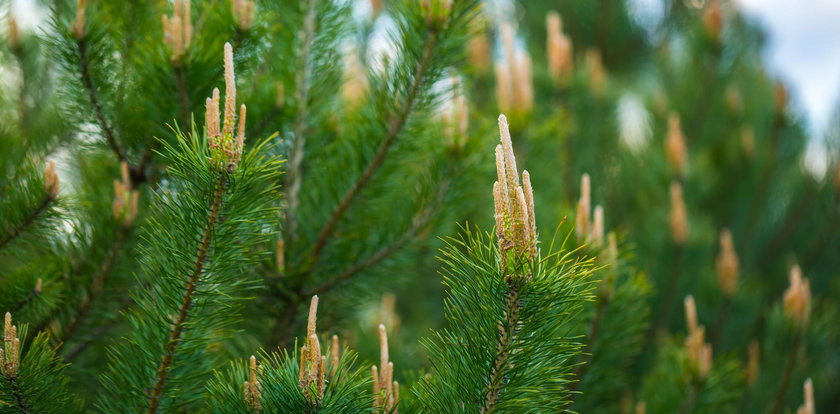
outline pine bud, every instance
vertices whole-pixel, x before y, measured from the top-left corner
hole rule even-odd
[[[665,143],[666,156],[669,164],[673,172],[677,175],[681,176],[685,174],[687,167],[687,150],[684,136],[681,128],[679,115],[674,112],[670,112],[668,120],[668,131]]]
[[[317,314],[317,308],[319,299],[317,295],[316,295],[311,298],[308,317],[307,324],[307,337],[309,337],[316,334]]]
[[[373,365],[371,369],[373,389],[374,401],[374,408],[378,408],[382,406],[381,395],[380,378],[377,367],[376,365]]]
[[[16,20],[13,15],[10,14],[8,18],[8,39],[10,47],[13,50],[18,48],[20,44],[20,40],[19,29]]]
[[[705,31],[710,38],[716,42],[720,40],[720,36],[723,28],[723,17],[719,0],[710,0],[705,9],[702,18]]]
[[[533,106],[532,60],[527,51],[515,49],[515,30],[510,23],[504,22],[500,28],[504,54],[504,60],[496,65],[497,95],[497,102],[502,112],[511,112],[517,117],[524,117],[531,113]]]
[[[369,86],[369,80],[365,69],[359,59],[359,57],[355,50],[346,54],[344,60],[345,67],[344,78],[341,91],[344,102],[351,108],[357,108],[365,99]]]
[[[576,217],[575,226],[576,224],[576,233],[578,240],[584,240],[589,235],[590,229],[590,218],[589,218],[591,207],[590,176],[585,172],[581,177],[581,193],[580,198],[577,204]]]
[[[593,222],[591,232],[589,236],[589,239],[593,246],[599,247],[603,244],[604,238],[604,210],[602,206],[598,205],[594,208]]]
[[[239,123],[236,136],[234,136],[235,122],[236,91],[232,48],[229,43],[225,43],[224,59],[226,92],[223,117],[224,121],[221,131],[219,131],[220,117],[219,111],[220,99],[218,89],[214,89],[212,97],[206,99],[205,128],[212,160],[216,167],[221,171],[234,172],[241,158],[244,146],[246,109],[244,105],[240,105],[239,118]]]
[[[339,366],[341,351],[340,347],[339,338],[336,334],[331,337],[330,352],[330,378],[331,380],[336,377]]]
[[[275,85],[275,107],[279,110],[283,108],[285,104],[285,85],[281,82],[277,82]]]
[[[85,31],[85,0],[77,0],[76,17],[72,25],[72,33],[76,39],[80,40],[84,37]]]
[[[123,161],[121,164],[121,176],[122,180],[114,180],[114,186],[115,196],[112,205],[112,211],[114,218],[120,222],[124,227],[128,227],[133,223],[137,215],[139,192],[132,189],[132,185],[130,181],[129,168],[127,162]]]
[[[381,372],[378,371],[376,364],[372,368],[374,399],[374,409],[382,409],[384,413],[391,413],[396,412],[396,404],[398,400],[395,395],[394,386],[396,383],[393,379],[394,363],[389,361],[389,355],[387,333],[384,325],[380,324],[378,328],[380,349],[380,362]]]
[[[748,347],[748,361],[746,373],[746,381],[749,386],[754,385],[758,378],[760,370],[760,350],[758,340],[752,340]]]
[[[278,272],[283,273],[285,270],[285,248],[284,241],[282,238],[277,240],[276,247],[276,268]]]
[[[780,81],[776,81],[774,89],[774,95],[775,109],[778,116],[781,116],[784,112],[787,106],[788,100],[788,94],[787,89],[784,84]]]
[[[0,352],[0,359],[2,374],[8,377],[15,377],[18,371],[20,360],[20,341],[18,337],[17,327],[12,324],[12,318],[10,313],[6,312],[5,316],[4,331],[4,345]]]
[[[462,89],[458,87],[459,81],[457,77],[452,77],[451,81],[453,85],[453,93],[450,99],[444,104],[442,115],[442,119],[444,127],[444,136],[448,149],[458,149],[462,148],[468,136],[469,118],[468,119],[469,111],[465,97]]]
[[[379,315],[382,324],[390,331],[396,331],[400,324],[400,318],[396,311],[396,296],[392,293],[386,293],[382,295],[380,304]]]
[[[562,81],[566,79],[571,75],[573,68],[573,50],[571,41],[562,31],[562,21],[560,15],[556,12],[551,11],[546,15],[547,39],[546,43],[547,47],[547,59],[549,72],[556,81]]]
[[[803,277],[801,269],[798,265],[794,265],[790,271],[790,286],[784,293],[783,301],[784,313],[788,317],[800,328],[804,328],[808,325],[810,314],[810,307],[811,293],[808,279]]]
[[[431,27],[436,27],[442,25],[447,19],[452,7],[452,0],[421,0],[421,8],[426,18],[427,25]]]
[[[689,228],[687,212],[683,197],[683,191],[680,183],[674,181],[671,185],[670,190],[671,208],[669,222],[671,234],[674,242],[681,245],[687,241]]]
[[[384,1],[386,0],[370,0],[370,4],[372,12],[374,16],[374,17],[380,15],[384,8]]]
[[[840,162],[837,162],[834,166],[834,174],[833,179],[835,190],[840,193]]]
[[[501,143],[496,149],[496,163],[498,180],[494,185],[494,200],[495,204],[496,232],[498,240],[499,253],[502,259],[503,269],[506,265],[507,251],[513,249],[515,253],[528,253],[531,258],[537,258],[537,238],[535,222],[533,218],[533,194],[530,180],[530,176],[527,172],[523,172],[523,182],[520,186],[518,173],[507,120],[504,115],[500,115],[499,120]]]
[[[191,42],[192,33],[191,12],[190,0],[175,0],[173,17],[162,16],[162,21],[164,37],[164,43],[169,47],[171,63],[175,66],[179,66],[182,62],[182,58],[188,50]]]
[[[491,51],[491,46],[487,34],[482,30],[471,38],[468,44],[468,59],[472,67],[479,73],[484,74],[489,70]]]
[[[697,374],[700,379],[705,378],[711,370],[712,360],[712,349],[710,344],[705,343],[705,328],[699,325],[697,315],[696,306],[693,297],[690,295],[685,298],[684,303],[688,333],[685,340],[685,346],[689,361],[693,369]]]
[[[251,0],[231,0],[232,15],[238,28],[243,31],[248,31],[252,26],[255,13],[255,2]]]
[[[635,407],[635,414],[646,414],[646,402],[644,401],[638,401]]]
[[[591,48],[586,51],[585,55],[588,77],[589,86],[592,91],[598,94],[604,93],[607,80],[607,74],[603,64],[601,53],[597,48]]]
[[[815,414],[815,407],[813,385],[811,378],[808,378],[803,385],[804,402],[797,410],[796,414]]]
[[[742,148],[744,153],[748,158],[752,158],[754,154],[755,150],[755,136],[754,131],[752,127],[748,125],[744,125],[741,129],[741,140]]]
[[[33,291],[35,295],[40,295],[42,291],[43,287],[43,282],[42,278],[37,278],[35,287]]]
[[[716,260],[716,268],[718,280],[721,289],[726,296],[731,296],[735,293],[739,276],[739,260],[735,250],[731,232],[727,229],[723,229],[720,234],[720,251]]]
[[[726,107],[729,112],[733,115],[738,115],[742,112],[743,108],[743,101],[741,93],[739,88],[734,84],[729,84],[726,89],[725,94]]]
[[[50,160],[45,170],[44,177],[44,188],[48,196],[53,199],[57,198],[59,192],[60,182],[59,177],[55,171],[55,161]]]
[[[249,361],[249,380],[244,382],[244,398],[246,403],[251,410],[257,411],[261,411],[262,407],[260,402],[261,396],[261,385],[257,378],[257,373],[256,358],[252,355]]]

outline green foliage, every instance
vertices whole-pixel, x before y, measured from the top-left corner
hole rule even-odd
[[[425,343],[431,358],[431,373],[416,385],[418,410],[425,412],[491,412],[533,412],[561,410],[569,403],[568,383],[571,379],[572,358],[580,353],[581,344],[570,336],[572,323],[588,296],[586,278],[591,262],[574,259],[569,252],[557,251],[540,258],[518,260],[511,273],[501,267],[498,250],[491,236],[466,230],[462,239],[451,239],[448,246],[442,253],[445,283],[447,287],[446,316],[450,327],[436,332]],[[509,343],[500,342],[508,329],[513,333]],[[510,274],[527,275],[520,278],[511,278]]]
[[[371,383],[366,370],[358,366],[356,353],[344,348],[334,375],[330,366],[323,401],[314,407],[301,391],[299,379],[299,348],[295,347],[296,351],[290,353],[286,351],[271,353],[261,353],[258,359],[263,362],[258,365],[257,376],[261,386],[261,407],[263,412],[326,413],[357,413],[370,411],[372,405]],[[225,371],[217,371],[214,379],[208,386],[208,411],[214,413],[250,413],[256,411],[247,405],[243,396],[242,381],[248,378],[248,370],[247,361],[235,361]],[[328,346],[326,352],[328,356],[332,350]]]
[[[30,341],[21,341],[20,347],[22,356],[20,360],[20,364],[15,373],[11,374],[6,372],[9,362],[8,358],[2,361],[4,365],[4,372],[0,377],[0,413],[82,413],[82,401],[68,391],[69,378],[64,374],[68,364],[61,361],[56,355],[54,349],[50,346],[48,336],[42,332]],[[7,358],[10,348],[10,342],[6,341],[4,347]],[[26,327],[22,326],[19,331],[21,338],[25,337]]]
[[[656,362],[645,381],[641,395],[650,412],[661,413],[671,412],[702,413],[738,412],[743,386],[742,366],[738,361],[731,358],[718,358],[706,378],[699,377],[681,343],[672,341],[662,346]]]
[[[189,136],[178,133],[178,146],[163,145],[169,164],[168,172],[171,179],[155,192],[154,210],[147,222],[140,251],[142,273],[138,279],[143,288],[134,292],[133,301],[137,304],[126,314],[133,332],[110,349],[108,371],[102,376],[102,391],[98,406],[107,412],[166,411],[194,406],[201,398],[202,380],[213,366],[213,356],[206,351],[209,345],[230,334],[239,302],[253,280],[242,276],[260,253],[250,248],[269,236],[263,223],[277,211],[267,204],[276,194],[275,183],[280,163],[265,158],[265,142],[250,149],[234,172],[219,171],[211,165],[206,140],[194,130]]]

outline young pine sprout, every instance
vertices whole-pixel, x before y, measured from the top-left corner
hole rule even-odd
[[[114,187],[115,195],[112,207],[113,217],[120,222],[123,226],[127,227],[131,225],[136,218],[138,206],[138,191],[132,189],[127,162],[123,161],[121,164],[121,176],[122,180],[114,180]]]
[[[534,216],[533,191],[530,180],[530,176],[527,171],[523,171],[522,184],[520,182],[507,121],[504,115],[499,116],[499,125],[501,136],[501,144],[496,147],[496,161],[498,180],[494,183],[493,190],[495,206],[496,232],[503,269],[506,268],[508,252],[512,251],[516,255],[525,253],[532,258],[537,257],[537,237]]]
[[[9,44],[11,49],[15,49],[19,46],[20,42],[20,37],[19,30],[16,19],[10,14],[8,18],[8,38]]]
[[[607,75],[606,70],[604,67],[600,50],[595,48],[591,48],[586,51],[585,55],[586,65],[588,73],[588,77],[589,87],[596,93],[603,93],[606,87]]]
[[[18,331],[16,326],[12,325],[12,318],[10,313],[6,312],[5,316],[4,331],[4,344],[2,349],[0,349],[0,358],[2,374],[8,378],[14,378],[18,372],[20,361],[20,341],[18,337]]]
[[[515,44],[516,33],[514,28],[508,21],[500,26],[501,39],[504,53],[504,60],[496,64],[497,98],[497,103],[502,112],[514,112],[518,115],[526,115],[530,113],[533,106],[532,62],[528,51],[516,49]]]
[[[724,23],[720,2],[719,0],[710,0],[707,4],[702,17],[704,28],[709,37],[716,42],[719,41]]]
[[[562,32],[562,20],[560,15],[556,12],[552,11],[546,15],[547,37],[546,42],[547,48],[546,52],[549,72],[556,81],[561,81],[569,77],[573,70],[573,50],[572,43],[569,37]]]
[[[394,364],[389,359],[389,354],[387,332],[385,326],[380,323],[378,330],[380,349],[380,364],[381,370],[375,365],[371,368],[373,382],[374,404],[375,412],[388,413],[397,413],[397,407],[399,400],[399,386],[398,382],[393,380]]]
[[[689,230],[687,211],[683,196],[682,186],[678,181],[673,181],[670,187],[670,203],[671,207],[669,219],[669,225],[672,237],[676,244],[681,245],[687,241]]]
[[[665,150],[668,163],[674,173],[679,176],[685,175],[687,167],[687,150],[684,135],[681,128],[680,116],[675,112],[670,112],[668,120],[668,130],[665,142]]]
[[[685,345],[689,360],[691,364],[699,379],[706,378],[711,369],[712,361],[712,350],[711,345],[705,342],[705,327],[699,325],[697,317],[696,305],[693,297],[689,295],[684,299],[684,304],[688,329],[688,334],[685,340]]]
[[[584,173],[581,177],[581,194],[577,204],[575,226],[576,224],[576,234],[579,240],[583,240],[589,235],[590,229],[591,192],[590,182],[590,178],[588,174]]]
[[[171,62],[176,66],[180,65],[182,61],[182,57],[187,53],[191,42],[192,32],[191,13],[190,0],[175,0],[174,7],[174,12],[172,17],[165,15],[162,16],[162,21],[164,38],[164,42],[169,48]]]
[[[758,341],[753,339],[748,346],[748,361],[745,375],[747,384],[751,386],[757,381],[760,371],[760,346]]]
[[[752,157],[755,151],[755,135],[754,131],[752,127],[748,125],[744,125],[741,129],[741,142],[743,151],[746,156],[750,158]]]
[[[238,28],[242,31],[248,31],[252,26],[255,13],[255,2],[252,0],[231,0],[231,8],[233,17]]]
[[[262,411],[262,406],[260,402],[261,394],[261,385],[257,378],[257,369],[256,358],[253,354],[249,360],[249,380],[244,382],[244,396],[246,403],[251,410],[258,411]]]
[[[720,234],[720,251],[716,260],[716,270],[719,284],[721,289],[724,294],[731,297],[736,292],[739,275],[739,260],[736,252],[734,246],[733,238],[731,232],[727,229],[723,229]]]
[[[796,414],[815,414],[815,407],[813,385],[811,378],[808,378],[804,383],[803,387],[804,401],[802,405],[798,408]]]
[[[798,327],[803,328],[807,327],[810,315],[810,305],[811,293],[808,279],[803,277],[801,269],[798,265],[794,265],[790,271],[790,286],[784,293],[783,302],[784,312]]]
[[[600,204],[594,207],[593,220],[589,237],[590,242],[595,246],[599,247],[603,244],[604,238],[604,209]]]
[[[238,128],[234,137],[235,121],[236,89],[233,62],[233,52],[230,44],[225,42],[224,51],[225,85],[224,121],[220,132],[220,98],[218,89],[214,89],[212,97],[206,99],[205,127],[209,148],[211,152],[212,161],[218,169],[230,173],[234,172],[241,158],[244,146],[246,117],[246,108],[244,104],[240,106]]]
[[[77,0],[76,17],[72,25],[72,33],[77,40],[81,40],[84,36],[85,20],[85,6],[86,0]]]
[[[50,198],[54,199],[58,196],[60,184],[60,180],[55,170],[55,161],[50,160],[45,170],[44,175],[44,188]]]
[[[326,372],[326,357],[321,354],[321,348],[316,329],[317,317],[318,295],[312,297],[310,304],[309,314],[307,324],[307,331],[306,344],[301,348],[299,374],[299,386],[301,390],[312,405],[319,405],[323,400],[325,390]]]

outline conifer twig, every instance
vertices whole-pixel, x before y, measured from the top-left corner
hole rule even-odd
[[[100,102],[97,96],[94,82],[90,72],[88,48],[86,39],[83,37],[77,39],[76,43],[80,61],[79,66],[82,83],[85,88],[94,111],[94,115],[109,145],[120,161],[127,161],[126,154],[117,141],[114,132],[105,116]]]
[[[516,337],[519,313],[522,305],[519,296],[519,279],[515,277],[507,277],[508,291],[504,310],[506,317],[504,325],[500,326],[500,333],[496,353],[486,388],[484,392],[484,403],[480,411],[483,414],[492,413],[495,409],[507,371],[510,367],[508,360],[511,355],[511,348]]]
[[[800,349],[802,339],[802,335],[798,332],[797,332],[786,362],[785,369],[781,381],[777,390],[771,414],[777,414],[781,413],[789,383],[794,370]]]
[[[87,316],[91,306],[103,289],[104,283],[110,272],[117,256],[124,246],[125,240],[129,230],[127,227],[121,226],[110,249],[101,263],[97,272],[94,276],[88,290],[87,297],[76,311],[74,317],[67,328],[63,330],[55,352],[59,352],[66,342],[76,333],[82,322]]]
[[[421,92],[422,84],[424,83],[426,71],[431,63],[432,56],[437,40],[437,33],[433,31],[429,35],[425,42],[425,46],[415,69],[413,80],[404,102],[397,112],[396,116],[390,119],[388,123],[390,126],[385,140],[380,144],[374,157],[356,182],[345,194],[319,233],[319,236],[313,247],[311,254],[312,259],[311,268],[317,262],[323,249],[327,244],[338,222],[360,191],[367,186],[379,168],[384,162],[392,146],[401,132]]]
[[[15,226],[5,235],[0,240],[0,249],[4,248],[9,243],[23,233],[23,231],[33,223],[37,218],[40,215],[46,210],[55,198],[50,194],[46,194],[36,208],[31,211],[24,219],[22,222]]]
[[[299,195],[302,178],[301,166],[303,159],[306,137],[306,125],[308,121],[309,103],[309,94],[311,86],[312,68],[312,46],[314,42],[317,0],[309,0],[303,26],[301,59],[299,63],[300,67],[296,74],[296,92],[297,109],[294,124],[294,141],[290,158],[290,165],[286,175],[286,185],[288,189],[289,204],[286,210],[286,233],[294,239],[296,224],[295,215],[299,202]]]
[[[203,234],[197,250],[196,258],[193,270],[186,284],[182,302],[170,332],[162,359],[157,370],[156,379],[149,395],[149,402],[147,413],[152,414],[157,413],[160,405],[160,400],[169,374],[169,370],[173,361],[175,352],[184,330],[189,311],[193,304],[194,294],[200,277],[204,270],[204,266],[208,255],[213,235],[220,218],[220,212],[227,181],[226,176],[221,172],[217,177],[214,187],[213,197]]]

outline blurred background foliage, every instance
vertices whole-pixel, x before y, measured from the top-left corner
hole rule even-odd
[[[76,3],[38,1],[44,20],[36,27],[13,29],[11,6],[3,0],[5,34],[0,59],[0,288],[3,306],[37,331],[47,330],[60,355],[68,360],[72,389],[90,401],[105,346],[131,329],[119,314],[132,304],[126,293],[138,287],[136,245],[141,240],[151,189],[165,188],[168,179],[157,139],[174,140],[172,129],[200,122],[204,98],[222,81],[221,46],[227,40],[235,46],[240,101],[248,103],[248,144],[273,136],[274,154],[286,159],[281,210],[272,243],[254,247],[265,260],[245,276],[262,282],[245,307],[241,333],[213,347],[222,357],[243,358],[258,348],[290,344],[302,330],[306,304],[314,292],[322,297],[321,329],[340,334],[365,362],[378,359],[377,325],[387,326],[397,377],[417,378],[429,365],[419,339],[443,324],[443,290],[436,257],[442,238],[459,232],[459,223],[492,227],[493,148],[498,141],[495,122],[500,111],[509,116],[516,154],[531,173],[543,245],[555,240],[604,266],[592,277],[601,283],[575,329],[587,352],[578,362],[573,409],[581,412],[786,413],[803,403],[801,383],[813,379],[817,412],[840,410],[840,325],[836,324],[840,289],[840,108],[829,129],[825,169],[808,168],[803,159],[809,138],[800,114],[790,108],[785,84],[768,73],[761,55],[765,33],[730,0],[665,1],[661,20],[639,19],[627,0],[561,0],[485,1],[475,22],[436,51],[423,81],[400,68],[414,67],[427,38],[390,14],[404,6],[398,1],[258,1],[253,17],[236,15],[229,1],[193,1],[194,36],[184,57],[174,57],[159,24],[161,15],[173,15],[172,1],[90,1],[85,38],[73,37]],[[123,179],[140,199],[136,218],[114,217],[114,179]],[[62,185],[58,198],[49,194],[43,172],[48,160],[56,160]],[[803,292],[789,287],[797,268],[808,282],[807,302]],[[692,329],[683,300],[691,295],[699,325]],[[386,41],[394,30],[414,35],[396,46]],[[711,366],[704,368],[703,344],[709,344]],[[127,179],[121,176],[120,161],[128,163]],[[351,202],[335,216],[348,193]],[[304,136],[306,149],[294,149]]]

